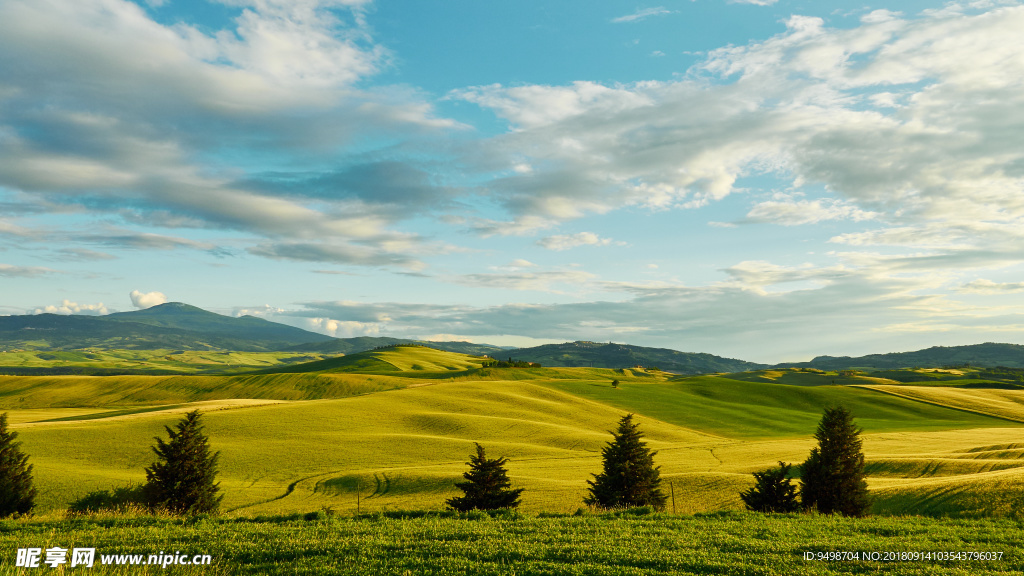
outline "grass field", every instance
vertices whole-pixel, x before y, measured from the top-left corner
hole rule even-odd
[[[0,370],[4,367],[29,368],[82,367],[142,370],[167,370],[187,373],[210,372],[224,373],[248,371],[299,363],[304,363],[323,359],[326,355],[315,353],[167,350],[120,350],[82,349],[80,350],[54,351],[25,350],[0,352]]]
[[[59,511],[89,491],[143,482],[143,468],[152,462],[152,440],[189,409],[203,409],[212,447],[222,452],[220,477],[228,516],[313,512],[327,505],[342,513],[404,509],[441,510],[463,471],[474,442],[481,442],[492,456],[508,456],[512,482],[524,488],[523,509],[529,512],[571,512],[580,507],[591,474],[600,470],[600,452],[617,420],[626,412],[635,413],[653,448],[676,512],[693,513],[743,508],[738,493],[752,483],[751,473],[783,461],[800,463],[813,445],[812,436],[824,406],[845,405],[864,429],[864,449],[877,513],[968,516],[1014,516],[1024,509],[1024,453],[1015,447],[1024,434],[1017,393],[1009,390],[880,384],[862,376],[846,376],[848,385],[831,385],[833,374],[806,370],[779,370],[682,378],[663,373],[587,368],[480,368],[481,358],[405,345],[288,367],[277,373],[213,376],[0,376],[0,409],[7,410],[35,467],[40,511]]]
[[[793,385],[737,380],[724,376],[700,376],[668,381],[624,382],[617,390],[601,382],[552,380],[548,385],[570,393],[676,424],[694,427],[711,433],[740,438],[782,437],[805,436],[813,433],[824,407],[842,405],[848,408],[867,432],[882,432],[891,430],[968,428],[1007,425],[993,418],[893,396],[881,395],[858,387]]]
[[[882,518],[852,519],[822,516],[731,513],[699,516],[645,515],[598,515],[539,517],[517,514],[455,516],[448,514],[377,515],[354,518],[315,514],[287,517],[178,520],[143,518],[7,521],[0,523],[0,547],[3,567],[13,574],[32,574],[49,568],[17,570],[11,568],[17,547],[95,547],[97,567],[81,570],[89,574],[118,574],[459,575],[646,576],[700,574],[738,574],[770,576],[848,574],[931,575],[1020,574],[1024,567],[1020,544],[1024,539],[1021,523],[1009,520],[960,520],[917,518]],[[202,567],[100,566],[103,556],[139,554],[143,562],[162,551],[192,555],[211,554],[211,565]],[[857,559],[827,560],[829,554],[857,555]],[[866,560],[874,552],[879,560]]]
[[[994,388],[973,388],[922,386],[897,386],[875,385],[866,388],[897,396],[937,405],[953,407],[969,412],[997,417],[1024,423],[1024,390],[1010,390]]]

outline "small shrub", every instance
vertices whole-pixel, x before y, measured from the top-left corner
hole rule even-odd
[[[67,512],[72,515],[106,512],[120,513],[141,511],[148,508],[143,486],[130,484],[128,486],[116,488],[112,490],[98,490],[90,492],[71,503]]]
[[[755,486],[741,493],[740,497],[749,510],[760,512],[795,512],[800,508],[796,488],[788,477],[791,466],[780,461],[778,467],[754,473]]]
[[[470,470],[462,474],[467,481],[455,485],[464,492],[464,496],[451,498],[446,502],[449,507],[457,511],[464,512],[474,510],[493,510],[518,507],[520,495],[524,488],[512,489],[505,467],[507,458],[488,459],[482,446],[476,442],[476,455],[471,455],[469,464]]]

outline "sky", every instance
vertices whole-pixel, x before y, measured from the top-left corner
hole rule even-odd
[[[637,344],[767,362],[921,349],[929,346],[1024,341],[1024,4],[1014,1],[849,3],[830,0],[662,0],[656,3],[510,0],[0,0],[0,314],[108,314],[177,300],[227,315],[252,315],[339,337],[389,336],[521,346],[577,340]]]

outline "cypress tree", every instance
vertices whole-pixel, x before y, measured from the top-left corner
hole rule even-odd
[[[454,484],[464,492],[464,496],[447,499],[446,504],[452,509],[463,512],[475,509],[488,510],[515,508],[519,506],[519,498],[524,488],[512,489],[505,467],[507,458],[487,459],[484,448],[476,442],[476,455],[470,455],[469,470],[462,475],[468,481]]]
[[[740,497],[749,510],[761,512],[795,512],[800,508],[795,487],[788,476],[791,466],[780,461],[779,467],[753,473],[755,480],[755,486],[741,493]]]
[[[170,440],[166,442],[159,437],[155,438],[157,445],[152,448],[159,460],[146,469],[147,483],[144,489],[150,506],[183,515],[216,512],[223,497],[217,495],[220,483],[214,483],[220,453],[210,454],[207,437],[203,433],[200,411],[196,410],[186,414],[173,430],[165,426]]]
[[[602,450],[603,462],[603,471],[599,474],[594,474],[594,480],[588,480],[590,495],[583,500],[585,504],[605,509],[650,506],[658,510],[664,510],[667,498],[660,488],[660,468],[653,465],[653,457],[657,452],[650,451],[642,440],[644,434],[639,431],[639,425],[632,422],[633,414],[628,414],[619,421],[618,429],[613,432],[613,440]]]
[[[16,441],[18,434],[8,430],[8,417],[6,412],[0,416],[0,517],[29,514],[33,508],[36,491],[33,485],[32,472],[33,465],[27,464],[28,456],[21,451],[21,443]]]
[[[803,505],[806,509],[816,508],[819,512],[827,514],[839,513],[843,515],[860,517],[868,514],[871,504],[864,472],[865,463],[860,436],[861,430],[855,425],[851,414],[844,407],[826,408],[815,435],[818,443],[802,466],[801,480],[802,484],[801,496]]]

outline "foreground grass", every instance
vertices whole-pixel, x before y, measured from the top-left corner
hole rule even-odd
[[[99,554],[148,554],[163,551],[213,555],[211,567],[123,567],[95,566],[89,574],[284,574],[585,575],[738,574],[762,575],[803,574],[1019,574],[1024,568],[1024,524],[1010,520],[958,520],[905,517],[850,519],[841,517],[736,513],[691,516],[647,515],[598,515],[535,517],[513,514],[455,516],[451,513],[400,513],[358,517],[317,515],[229,520],[210,518],[188,520],[136,518],[7,521],[0,523],[0,565],[5,573],[35,573],[13,567],[17,547],[95,547]],[[970,560],[822,561],[805,559],[805,553],[911,553],[1002,552],[1001,560]]]

